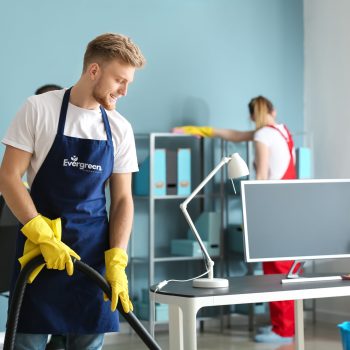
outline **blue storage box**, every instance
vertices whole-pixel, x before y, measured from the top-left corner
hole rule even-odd
[[[350,350],[350,322],[348,321],[346,321],[338,325],[339,330],[340,328],[341,337],[343,348],[343,350]]]

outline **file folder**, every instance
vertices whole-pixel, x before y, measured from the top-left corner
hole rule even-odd
[[[184,196],[190,195],[191,191],[191,150],[188,148],[179,148],[177,154],[177,194]]]
[[[155,149],[154,154],[153,185],[152,183],[153,195],[156,196],[166,196],[166,149]],[[133,185],[135,195],[145,196],[150,195],[149,185],[150,179],[150,158],[148,156],[140,165],[139,170],[140,171],[134,174]]]

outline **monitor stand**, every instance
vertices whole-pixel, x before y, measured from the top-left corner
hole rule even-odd
[[[336,280],[340,280],[343,278],[340,276],[333,276],[311,277],[301,277],[301,272],[302,274],[303,267],[306,262],[305,260],[295,260],[289,272],[286,277],[288,277],[286,279],[282,279],[281,282],[282,284],[293,283],[313,282],[328,281]]]

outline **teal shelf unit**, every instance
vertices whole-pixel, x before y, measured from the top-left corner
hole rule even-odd
[[[152,323],[154,310],[145,311],[145,299],[143,290],[153,284],[158,283],[164,280],[177,279],[183,280],[197,276],[205,271],[204,260],[202,256],[176,256],[171,254],[170,246],[173,239],[187,239],[189,227],[180,210],[179,206],[210,171],[216,163],[220,161],[223,151],[223,141],[212,139],[201,139],[187,135],[178,135],[170,133],[153,133],[149,134],[135,134],[139,163],[149,159],[149,194],[140,196],[134,193],[134,204],[135,208],[134,225],[129,245],[129,263],[128,270],[130,290],[136,305],[142,304],[142,312],[138,315]],[[154,153],[157,148],[169,149],[186,148],[191,148],[191,190],[188,195],[155,195],[152,190],[154,178]],[[220,174],[214,179],[212,184],[207,186],[191,203],[188,209],[192,218],[196,219],[202,211],[213,210],[223,213],[222,179],[224,175]],[[212,257],[215,262],[217,275],[222,277],[223,269],[223,249],[221,249],[220,254]],[[220,223],[220,239],[223,243],[223,214]]]

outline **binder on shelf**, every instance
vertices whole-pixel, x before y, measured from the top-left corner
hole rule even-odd
[[[185,196],[191,194],[191,150],[188,148],[180,148],[176,150],[167,150],[166,155],[167,173],[166,171],[167,195],[178,195]]]
[[[154,154],[153,184],[153,194],[156,196],[166,196],[166,149],[155,149]],[[148,157],[140,164],[139,171],[140,172],[134,173],[133,186],[134,194],[141,196],[146,196],[150,194],[149,188],[150,176],[150,158]]]
[[[183,196],[190,195],[191,191],[191,150],[188,148],[179,148],[177,154],[177,194]]]
[[[165,189],[166,183],[166,153],[165,149],[156,149],[154,155],[154,165],[153,194],[156,196],[165,196],[166,194],[166,187]]]
[[[185,196],[191,194],[191,150],[186,148],[180,148],[176,150],[156,149],[154,150],[153,189],[153,196],[178,195]],[[148,157],[140,164],[138,173],[134,173],[133,186],[133,191],[135,195],[144,196],[148,196],[150,193],[149,189],[150,163],[150,158]]]
[[[173,150],[167,150],[166,153],[166,194],[169,195],[177,195],[177,173],[178,165],[177,156],[177,152]]]

